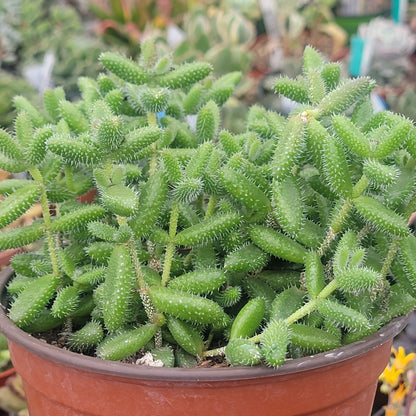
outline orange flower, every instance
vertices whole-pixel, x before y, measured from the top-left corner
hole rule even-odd
[[[409,387],[406,387],[404,383],[401,383],[397,389],[392,391],[390,394],[390,401],[392,404],[401,405],[403,402],[409,390]]]
[[[403,372],[403,369],[398,369],[393,365],[391,366],[387,366],[383,372],[380,376],[380,380],[386,383],[392,387],[393,388],[395,388],[398,384],[400,380],[400,377]]]
[[[414,358],[416,354],[415,353],[411,353],[407,355],[405,353],[405,349],[401,346],[399,346],[398,351],[394,348],[392,348],[392,350],[394,357],[394,366],[398,369],[400,369],[404,371],[408,365]]]

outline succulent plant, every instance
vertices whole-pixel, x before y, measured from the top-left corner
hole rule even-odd
[[[250,69],[252,57],[249,49],[255,38],[256,32],[254,24],[238,10],[211,6],[206,10],[197,8],[184,18],[183,29],[187,37],[175,50],[175,55],[178,62],[185,60],[198,59],[203,59],[213,64],[215,75],[223,75],[229,72],[238,70],[244,73]]]
[[[29,171],[30,180],[2,180],[0,192],[7,196],[0,205],[0,228],[7,225],[40,199],[44,217],[25,227],[1,232],[0,249],[35,244],[39,250],[17,255],[11,261],[16,275],[7,287],[11,302],[8,317],[24,330],[34,333],[55,328],[66,335],[69,348],[112,361],[149,354],[166,365],[197,365],[197,359],[224,355],[230,365],[280,365],[287,358],[330,349],[361,339],[397,316],[409,312],[416,303],[415,261],[416,237],[408,230],[407,219],[415,208],[416,129],[408,119],[388,111],[374,114],[368,95],[375,84],[368,77],[341,80],[339,65],[325,62],[316,50],[306,47],[302,76],[295,79],[281,78],[275,82],[275,91],[301,103],[287,118],[254,104],[247,115],[245,132],[237,135],[221,129],[221,109],[241,76],[233,72],[215,80],[210,63],[196,62],[173,66],[149,38],[142,45],[138,63],[108,51],[99,58],[109,73],[80,80],[82,100],[75,105],[67,100],[61,87],[46,92],[41,110],[22,97],[14,98],[19,111],[13,132],[0,131],[1,165],[13,172]],[[92,204],[81,204],[75,198],[94,185],[99,194]]]

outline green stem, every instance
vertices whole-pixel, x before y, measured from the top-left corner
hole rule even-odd
[[[370,182],[369,182],[368,178],[364,175],[362,175],[362,176],[358,182],[356,184],[353,189],[352,193],[352,197],[355,198],[360,196],[369,185]]]
[[[158,154],[157,150],[156,145],[154,142],[152,145],[153,153],[150,159],[149,168],[149,176],[153,176],[156,173],[157,169]]]
[[[218,356],[225,355],[225,347],[222,347],[214,349],[205,351],[204,351],[202,355],[204,357],[214,357]]]
[[[152,113],[150,112],[148,113],[147,114],[147,121],[149,126],[156,126],[157,124],[157,117],[156,113]]]
[[[41,185],[41,195],[40,202],[42,210],[42,214],[44,221],[48,247],[49,254],[52,266],[53,274],[59,277],[60,271],[59,264],[57,254],[56,246],[52,229],[52,222],[50,213],[49,208],[50,205],[47,196],[46,189],[42,175],[40,171],[36,167],[32,167],[29,171],[32,176],[34,180],[38,181]]]
[[[209,347],[211,344],[214,337],[214,332],[215,331],[211,330],[207,338],[207,341],[205,343],[205,348],[209,348]]]
[[[366,224],[359,232],[357,235],[357,239],[359,243],[360,242],[372,231],[372,225],[368,224]]]
[[[337,234],[343,229],[343,227],[346,219],[352,208],[352,203],[350,199],[346,199],[338,212],[331,222],[331,227],[336,235]]]
[[[202,194],[200,194],[195,202],[196,210],[202,213],[204,212],[203,208],[204,202],[204,195]]]
[[[397,250],[398,252],[400,240],[399,237],[396,236],[392,238],[392,239],[387,255],[385,259],[380,274],[381,272],[381,274],[384,280],[385,279],[389,271],[391,265],[396,256]]]
[[[71,166],[66,166],[65,169],[65,179],[68,190],[73,191],[75,191],[74,181],[73,174],[73,170]]]
[[[162,348],[163,344],[162,332],[159,328],[154,337],[155,343],[155,348]]]
[[[338,285],[336,281],[332,280],[331,282],[327,284],[317,296],[309,301],[291,315],[284,320],[284,321],[288,326],[298,321],[316,310],[319,299],[325,299],[337,289]],[[256,343],[260,342],[263,334],[260,334],[249,339],[251,342]]]
[[[322,257],[325,253],[328,248],[337,235],[342,229],[345,221],[349,213],[352,208],[352,203],[350,199],[345,199],[343,204],[334,217],[331,221],[330,227],[324,240],[318,250],[318,254]]]
[[[136,244],[132,236],[127,243],[127,247],[129,251],[130,256],[140,290],[147,290],[148,286],[144,279],[141,268],[139,259],[137,255]],[[124,217],[117,215],[117,221],[120,226],[127,224],[127,220]]]
[[[172,208],[170,219],[169,228],[169,236],[172,241],[175,238],[177,230],[178,221],[179,215],[179,202],[174,202]]]
[[[127,245],[132,262],[133,266],[139,286],[140,291],[141,290],[149,288],[148,287],[147,283],[145,282],[143,274],[141,269],[140,262],[137,255],[136,247],[135,243],[133,239],[130,239],[127,244]]]
[[[170,217],[169,232],[170,241],[167,245],[165,255],[162,277],[162,286],[165,286],[168,282],[170,278],[170,272],[172,264],[172,261],[175,250],[174,237],[175,239],[177,229],[179,214],[179,202],[174,202],[172,208]]]
[[[325,299],[337,289],[338,285],[336,281],[333,280],[325,286],[319,294],[304,305],[287,318],[286,317],[285,322],[289,325],[294,323],[300,319],[311,313],[316,309],[317,305],[317,301],[320,299]]]
[[[148,285],[144,279],[139,260],[137,254],[135,241],[132,237],[127,243],[127,247],[129,251],[130,256],[139,286],[139,292],[145,312],[150,322],[152,322],[155,313],[155,309],[151,301],[147,291]],[[155,346],[158,348],[162,346],[162,337],[161,332],[162,331],[158,330],[154,337],[155,341]],[[118,221],[120,225],[126,222],[125,218],[117,216]]]
[[[217,197],[212,195],[211,195],[208,202],[205,213],[205,218],[207,219],[211,217],[213,215],[217,201]]]
[[[300,308],[287,318],[283,321],[288,325],[291,325],[316,310],[319,299],[325,299],[337,289],[339,284],[333,279],[330,283],[328,283],[316,297],[312,299]],[[225,346],[220,348],[214,349],[206,351],[203,354],[204,357],[212,357],[225,354]],[[259,343],[262,338],[262,333],[250,338],[249,341],[253,343]]]
[[[157,169],[157,165],[158,155],[156,143],[154,143],[151,145],[153,152],[153,153],[150,159],[149,170],[149,175],[151,176],[155,173]],[[148,125],[151,126],[156,126],[157,124],[157,115],[154,113],[149,113],[151,112],[147,113],[147,117]]]

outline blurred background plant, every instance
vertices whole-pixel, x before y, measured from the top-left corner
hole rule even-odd
[[[101,68],[98,62],[98,55],[104,48],[103,42],[94,35],[87,22],[83,21],[79,10],[72,4],[63,1],[41,0],[0,0],[0,126],[5,127],[9,126],[14,116],[11,98],[15,95],[24,93],[27,98],[32,99],[36,92],[42,93],[46,88],[58,85],[63,85],[68,96],[73,97],[78,94],[77,81],[79,76],[95,76]]]
[[[336,24],[332,10],[338,0],[297,0],[288,2],[284,0],[275,0],[278,16],[277,22],[281,34],[282,44],[285,56],[300,56],[306,44],[319,47],[320,51],[329,57],[338,54],[340,49],[345,45],[347,39],[345,31],[338,25]]]
[[[37,87],[41,92],[46,88],[57,85],[63,85],[67,94],[70,98],[78,91],[77,82],[79,76],[95,76],[101,69],[97,59],[104,46],[102,42],[94,36],[92,32],[82,20],[76,8],[69,5],[62,1],[44,0],[21,0],[19,31],[22,39],[20,53],[20,70],[30,77],[28,72],[32,71],[32,77],[39,80]],[[43,69],[43,79],[36,73],[36,69],[40,70]],[[46,77],[48,71],[50,71],[50,78]]]
[[[192,6],[195,1],[187,0],[96,0],[89,0],[89,8],[98,20],[95,26],[96,31],[109,45],[121,45],[131,57],[136,57],[139,51],[138,45],[146,33],[160,29],[165,29],[170,24],[180,22],[184,13]]]
[[[185,39],[179,44],[178,48],[175,52],[175,60],[178,62],[200,59],[208,60],[214,67],[214,73],[218,76],[237,70],[246,73],[252,67],[252,55],[250,49],[256,37],[256,29],[255,24],[240,11],[235,8],[231,8],[224,6],[220,7],[212,5],[206,9],[198,7],[184,18],[183,26],[184,36]]]
[[[1,332],[0,334],[0,372],[2,372],[12,368],[12,366],[10,358],[10,354],[8,348],[7,339]]]
[[[19,416],[29,416],[22,380],[21,378],[13,369],[7,344],[7,340],[5,336],[0,333],[0,415]]]
[[[17,49],[21,43],[21,36],[17,28],[20,21],[20,0],[2,0],[0,3],[0,62],[2,67],[7,67],[14,64],[17,58],[16,53]]]
[[[410,119],[416,122],[416,86],[414,85],[408,84],[404,89],[397,92],[397,90],[386,87],[384,88],[386,96],[386,102],[390,109],[395,112],[400,112]]]
[[[7,413],[0,413],[1,415],[5,414],[11,416],[30,416],[27,407],[26,397],[25,395],[22,378],[16,373],[7,379],[6,384],[0,388],[0,409]]]
[[[291,2],[280,0],[143,0],[88,0],[89,7],[96,19],[95,29],[106,42],[119,45],[126,54],[135,58],[138,53],[138,42],[150,34],[156,34],[171,50],[175,50],[173,61],[176,64],[186,61],[205,60],[213,64],[215,75],[219,76],[232,71],[240,71],[244,75],[236,93],[237,100],[251,104],[258,100],[257,91],[258,82],[264,75],[277,69],[290,76],[296,75],[301,68],[300,59],[306,44],[316,45],[319,50],[330,58],[340,55],[347,41],[346,32],[336,23],[332,11],[338,0],[296,0]],[[273,61],[272,55],[277,47],[283,52],[277,66]],[[228,107],[235,105],[234,115],[242,110],[235,103],[229,102]]]
[[[12,99],[14,95],[25,92],[29,98],[33,98],[34,90],[27,81],[15,75],[14,70],[18,57],[18,50],[22,42],[22,38],[18,28],[19,24],[21,20],[20,16],[21,4],[20,0],[1,0],[0,3],[0,127],[7,127],[12,121],[15,116],[12,104]]]
[[[249,73],[253,67],[253,54],[252,50],[257,34],[254,17],[261,16],[251,7],[251,3],[233,1],[213,2],[205,7],[201,4],[185,15],[180,30],[178,38],[179,42],[171,42],[171,46],[176,48],[173,58],[175,63],[187,61],[202,60],[210,62],[213,66],[213,72],[217,77],[235,71],[241,72],[243,76],[231,99],[227,103],[223,109],[224,119],[223,127],[237,133],[242,132],[243,120],[256,93],[256,80],[251,77]]]
[[[35,89],[23,78],[12,74],[4,70],[0,70],[0,127],[9,127],[16,115],[12,99],[16,95],[24,94],[28,98],[34,100],[37,93]]]

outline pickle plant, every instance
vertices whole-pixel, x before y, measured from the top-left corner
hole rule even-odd
[[[18,112],[13,131],[0,130],[1,166],[12,172],[28,171],[28,178],[1,181],[0,227],[5,227],[40,200],[44,216],[24,228],[2,230],[0,249],[31,245],[33,250],[15,256],[11,261],[15,274],[7,288],[10,297],[9,318],[25,331],[36,333],[53,329],[64,334],[70,349],[110,360],[131,360],[147,353],[167,366],[195,365],[204,358],[222,356],[232,365],[281,365],[285,359],[332,349],[360,339],[413,308],[416,302],[416,238],[408,230],[407,221],[416,206],[416,129],[404,116],[386,111],[374,114],[369,96],[374,84],[370,78],[341,79],[339,65],[326,62],[311,46],[305,49],[302,77],[277,79],[275,90],[300,104],[287,118],[254,104],[248,114],[244,134],[233,134],[221,128],[221,106],[229,98],[241,75],[233,72],[214,80],[209,64],[197,61],[176,66],[149,40],[144,41],[137,62],[111,52],[102,53],[100,60],[108,72],[78,80],[83,99],[75,103],[68,101],[62,88],[46,91],[41,110],[22,97],[14,98]],[[93,187],[98,195],[91,204],[82,204],[76,197]]]

